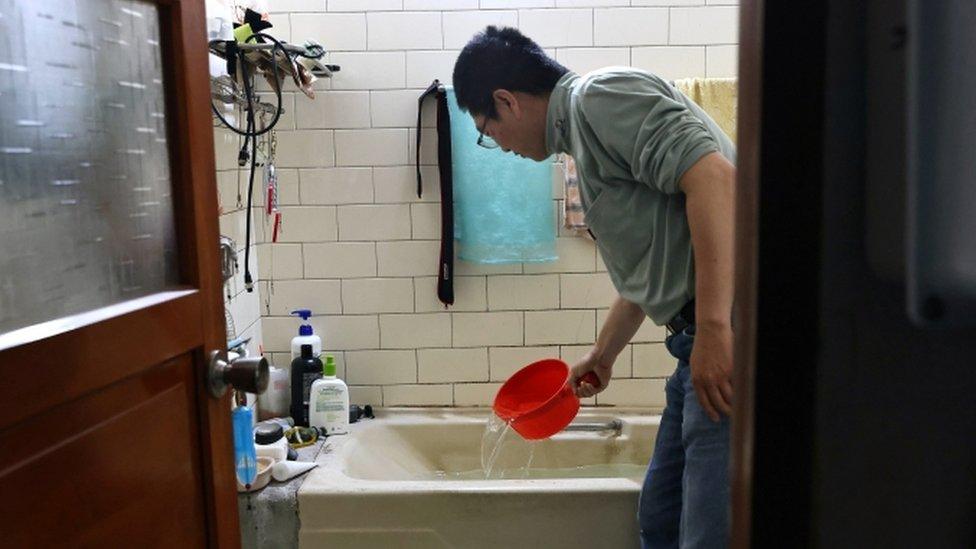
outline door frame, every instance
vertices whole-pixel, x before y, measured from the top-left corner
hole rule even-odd
[[[755,375],[757,276],[758,252],[758,187],[761,134],[759,126],[762,107],[762,16],[764,0],[741,0],[739,20],[736,193],[735,238],[735,279],[733,321],[734,326],[733,419],[731,427],[732,445],[730,460],[731,471],[730,504],[730,549],[744,549],[750,548],[754,429],[754,379]]]
[[[816,390],[821,337],[821,281],[825,139],[825,116],[828,3],[824,0],[807,0],[789,3],[742,0],[740,7],[738,163],[737,167],[735,359],[731,467],[732,547],[812,547],[816,541],[814,502]]]

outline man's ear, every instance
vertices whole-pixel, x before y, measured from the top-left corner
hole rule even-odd
[[[508,110],[515,119],[521,119],[522,112],[521,107],[517,98],[514,94],[507,90],[503,89],[496,89],[493,93],[493,97],[495,104],[496,112],[500,113],[504,110]]]

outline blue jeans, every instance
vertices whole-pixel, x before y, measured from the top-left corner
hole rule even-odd
[[[638,514],[642,547],[646,549],[673,548],[724,548],[728,546],[729,502],[729,418],[725,416],[717,423],[711,420],[700,405],[691,382],[689,362],[696,329],[691,325],[681,333],[669,335],[666,342],[667,349],[679,362],[675,372],[666,382],[666,405],[657,436],[653,455],[640,495]]]

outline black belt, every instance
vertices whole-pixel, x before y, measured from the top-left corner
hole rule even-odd
[[[454,268],[454,228],[453,205],[452,160],[450,129],[450,118],[446,91],[438,80],[434,80],[430,87],[419,97],[418,114],[416,158],[418,199],[422,194],[422,181],[420,165],[423,103],[425,98],[432,94],[436,96],[437,104],[438,163],[440,178],[441,202],[441,244],[438,268],[438,281],[437,292],[439,300],[446,306],[454,304],[453,272]]]
[[[695,301],[691,299],[666,325],[670,333],[680,333],[686,328],[695,324]]]

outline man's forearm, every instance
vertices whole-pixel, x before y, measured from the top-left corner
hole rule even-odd
[[[702,327],[712,326],[725,327],[730,325],[734,286],[734,228],[735,168],[717,152],[697,163],[687,172],[682,180],[682,187],[686,194],[686,208],[694,253],[696,285],[696,324]]]
[[[593,352],[600,365],[607,367],[611,366],[619,354],[630,341],[643,322],[645,315],[642,309],[637,305],[618,296],[611,308],[594,346]]]

